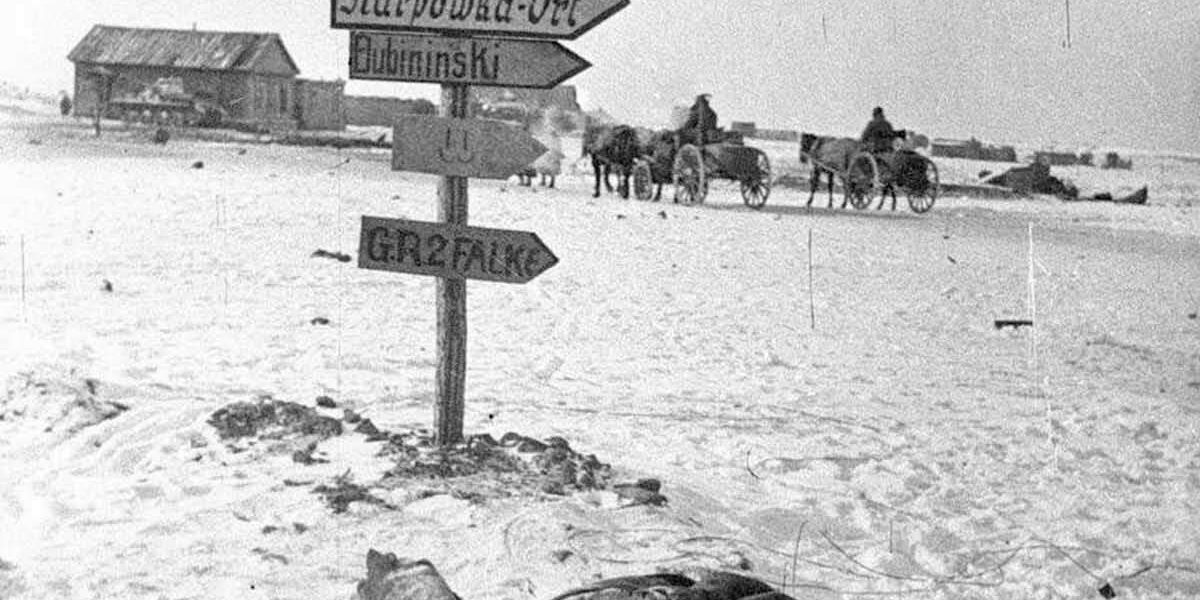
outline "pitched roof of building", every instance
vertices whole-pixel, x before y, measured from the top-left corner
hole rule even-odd
[[[70,61],[101,64],[167,67],[186,69],[255,71],[256,61],[273,44],[277,44],[289,67],[298,75],[299,70],[277,34],[269,33],[249,33],[132,28],[96,25],[68,55]]]

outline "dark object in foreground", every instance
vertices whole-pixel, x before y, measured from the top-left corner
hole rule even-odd
[[[1025,193],[1052,194],[1060,197],[1073,199],[1078,197],[1078,189],[1055,177],[1050,174],[1050,166],[1040,162],[1035,162],[1029,165],[1012,168],[1001,174],[995,175],[984,181],[986,184],[1009,188],[1019,193]]]
[[[1116,597],[1117,595],[1113,587],[1109,583],[1105,583],[1098,591],[1102,597],[1106,600],[1110,600]]]
[[[328,258],[336,260],[340,262],[347,263],[353,259],[349,255],[339,252],[330,252],[323,249],[319,249],[314,251],[311,256],[315,258]]]
[[[994,325],[997,330],[1002,329],[1005,327],[1010,327],[1016,330],[1022,327],[1033,327],[1033,320],[1004,320],[998,319],[994,321]]]
[[[756,600],[792,600],[789,596],[776,591],[769,585],[757,579],[734,572],[703,570],[696,581],[682,574],[663,573],[647,575],[619,577],[599,581],[585,587],[577,588],[556,596],[551,600],[556,600],[618,592],[634,597],[656,597],[674,600],[742,600],[752,598]]]
[[[433,565],[429,561],[424,559],[413,561],[399,558],[393,553],[384,554],[372,549],[367,554],[367,578],[358,584],[356,597],[360,600],[462,600],[459,596],[452,591]]]
[[[665,505],[668,501],[666,497],[659,493],[661,489],[661,482],[656,479],[642,479],[633,484],[618,484],[613,486],[613,491],[623,500],[629,503],[628,505],[643,505],[660,506]]]
[[[1144,186],[1131,194],[1120,197],[1115,197],[1110,193],[1105,192],[1096,194],[1090,197],[1071,198],[1067,198],[1068,200],[1093,201],[1105,201],[1120,204],[1126,204],[1143,205],[1147,204],[1148,198],[1148,187]]]

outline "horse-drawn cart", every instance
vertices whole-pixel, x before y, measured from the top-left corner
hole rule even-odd
[[[850,160],[843,182],[851,205],[858,209],[866,209],[879,193],[881,209],[885,199],[884,195],[891,192],[894,211],[896,203],[896,189],[905,191],[910,209],[917,213],[925,213],[932,208],[938,196],[940,183],[937,165],[930,159],[912,150],[899,150],[891,153],[875,154],[863,151],[856,153]]]
[[[717,132],[717,142],[704,144],[685,143],[678,134],[657,136],[649,145],[649,156],[635,164],[633,173],[635,196],[639,199],[648,200],[654,197],[654,184],[674,183],[674,202],[687,204],[702,203],[707,197],[710,180],[724,179],[738,182],[743,201],[747,206],[757,209],[764,206],[771,192],[771,167],[769,157],[761,150],[744,144],[740,134]]]

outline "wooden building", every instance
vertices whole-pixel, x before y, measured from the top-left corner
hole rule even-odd
[[[119,104],[133,98],[145,98],[165,81],[183,98],[219,108],[222,123],[264,130],[286,130],[304,127],[342,129],[345,123],[341,82],[303,82],[297,78],[300,71],[278,34],[132,28],[96,25],[67,56],[75,65],[75,114],[93,116],[99,101],[111,112],[110,101]]]
[[[550,89],[520,88],[512,88],[477,86],[471,89],[475,102],[484,107],[496,104],[513,102],[523,104],[533,110],[540,111],[553,108],[570,113],[578,113],[582,112],[577,96],[577,89],[570,85],[563,85]]]
[[[937,157],[966,159],[999,162],[1017,162],[1018,158],[1015,148],[1011,146],[999,146],[987,144],[973,138],[968,140],[933,139],[931,155]]]

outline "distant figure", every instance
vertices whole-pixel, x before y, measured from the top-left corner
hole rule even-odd
[[[713,134],[718,128],[718,118],[709,101],[710,94],[702,94],[697,96],[694,103],[690,109],[688,118],[680,132],[684,141],[692,141],[699,144],[707,143],[713,138]]]
[[[537,138],[549,149],[532,164],[536,174],[540,176],[540,184],[544,187],[554,188],[557,176],[561,173],[561,163],[565,156],[562,150],[561,138],[553,129]]]
[[[65,91],[61,93],[59,105],[61,115],[65,117],[71,114],[73,108],[73,104],[69,95]]]
[[[874,107],[872,115],[872,119],[867,125],[860,136],[860,140],[864,145],[866,150],[874,154],[887,153],[893,151],[893,141],[898,138],[904,138],[906,134],[905,130],[896,131],[884,115],[882,107]]]

